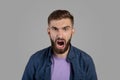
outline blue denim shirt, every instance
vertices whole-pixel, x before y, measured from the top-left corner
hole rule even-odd
[[[69,63],[70,61],[71,69],[70,76],[70,80],[97,80],[97,77],[95,69],[94,63],[92,59],[88,54],[73,46],[71,46],[67,57],[66,59]],[[52,55],[53,51],[52,53],[52,49],[53,48],[49,47],[47,48],[46,48],[37,52],[31,56],[29,61],[26,67],[23,75],[22,80],[51,80],[51,63],[52,65],[51,59]]]

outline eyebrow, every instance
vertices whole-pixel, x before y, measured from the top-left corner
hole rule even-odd
[[[69,28],[71,26],[63,26],[65,27],[61,27],[64,28]],[[53,26],[50,28],[55,28],[60,29],[58,28],[54,26]]]
[[[62,28],[69,28],[71,26],[65,26]]]
[[[58,28],[54,26],[53,26],[50,28]]]

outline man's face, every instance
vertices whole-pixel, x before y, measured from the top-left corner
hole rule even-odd
[[[67,51],[70,45],[70,43],[72,36],[74,32],[74,30],[70,19],[68,18],[64,18],[66,19],[56,20],[51,20],[48,28],[48,33],[50,37],[51,43],[52,46],[54,51],[59,54],[62,54]]]

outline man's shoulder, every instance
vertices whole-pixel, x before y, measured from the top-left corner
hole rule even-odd
[[[73,49],[77,56],[80,56],[78,57],[84,60],[88,60],[87,61],[92,59],[92,58],[89,54],[77,47],[74,47],[73,45]]]
[[[47,55],[48,55],[49,51],[51,47],[50,46],[45,48],[44,48],[35,52],[31,57],[33,58],[37,58],[35,59],[39,58],[40,60],[40,57]]]

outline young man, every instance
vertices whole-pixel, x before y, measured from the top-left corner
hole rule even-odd
[[[70,13],[69,11],[65,10],[55,10],[49,15],[48,20],[48,27],[47,31],[51,41],[51,46],[39,51],[32,55],[25,69],[22,80],[97,80],[97,77],[93,61],[91,57],[87,54],[79,49],[71,45],[71,40],[72,36],[74,33],[74,26],[73,28],[74,22],[74,18]]]

